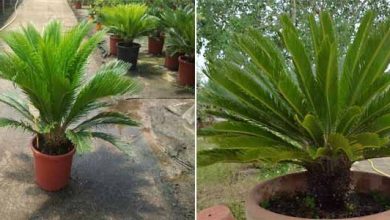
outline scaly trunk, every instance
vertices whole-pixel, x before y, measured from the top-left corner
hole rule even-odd
[[[346,204],[347,197],[350,190],[351,176],[350,172],[351,164],[347,157],[343,155],[338,155],[340,156],[330,158],[328,157],[322,157],[317,160],[318,163],[312,164],[306,167],[308,174],[308,184],[309,190],[314,197],[319,207],[324,210],[331,210],[344,209]]]

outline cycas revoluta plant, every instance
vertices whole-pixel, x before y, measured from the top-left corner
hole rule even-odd
[[[353,162],[365,159],[390,156],[389,136],[390,128],[390,74],[385,72],[390,60],[390,20],[379,24],[374,24],[374,13],[368,12],[361,21],[359,29],[351,41],[346,54],[340,54],[331,17],[327,12],[322,12],[317,23],[314,16],[309,16],[309,21],[314,52],[310,53],[306,50],[297,30],[287,15],[281,17],[282,28],[281,35],[286,50],[277,48],[276,44],[256,30],[251,30],[247,33],[237,35],[234,40],[234,45],[221,60],[210,61],[205,74],[210,78],[199,99],[201,103],[216,107],[208,113],[224,120],[198,132],[213,141],[217,147],[199,152],[199,165],[207,165],[219,162],[236,162],[240,163],[262,161],[297,164],[304,167],[307,171],[309,187],[318,204],[323,208],[343,206],[350,187],[350,169]],[[287,56],[282,55],[287,51]]]
[[[154,30],[159,20],[155,17],[147,14],[148,7],[143,4],[128,4],[126,5],[120,5],[113,7],[103,7],[99,14],[102,24],[108,27],[111,32],[118,35],[122,40],[130,46],[136,38],[147,35],[149,33]]]
[[[190,5],[182,9],[168,10],[162,14],[161,19],[164,26],[166,27],[168,36],[166,43],[167,52],[171,55],[178,54],[184,54],[192,61],[194,61],[195,45],[195,17],[193,8]]]
[[[24,94],[23,98],[8,94],[0,96],[0,101],[11,107],[20,115],[21,119],[0,118],[0,127],[8,126],[20,128],[37,135],[37,149],[46,154],[56,155],[66,153],[72,150],[72,143],[79,152],[88,150],[92,138],[100,138],[115,145],[122,144],[119,140],[110,134],[93,130],[97,127],[113,124],[136,126],[137,122],[118,112],[105,110],[112,105],[102,98],[119,95],[135,93],[140,88],[138,83],[126,76],[128,64],[118,61],[113,61],[104,65],[91,77],[87,80],[86,73],[87,60],[97,45],[104,38],[105,32],[98,32],[89,38],[85,39],[90,30],[91,26],[84,22],[64,32],[62,25],[59,21],[52,21],[46,27],[41,35],[34,26],[29,25],[21,31],[13,31],[2,37],[11,49],[11,52],[0,53],[0,77],[13,82]],[[92,117],[86,118],[90,113],[94,113]]]

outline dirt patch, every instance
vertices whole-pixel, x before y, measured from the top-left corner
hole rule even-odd
[[[333,207],[333,210],[324,210],[317,206],[313,196],[307,193],[300,192],[292,196],[289,194],[283,194],[274,196],[271,200],[266,201],[260,204],[264,208],[277,213],[295,217],[308,218],[334,219],[341,218],[349,218],[363,216],[382,212],[390,209],[390,198],[377,193],[366,194],[353,192],[349,195],[347,203],[345,208],[341,209],[338,207]]]

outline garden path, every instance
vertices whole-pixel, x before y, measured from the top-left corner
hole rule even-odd
[[[193,219],[194,199],[193,189],[194,185],[193,169],[194,163],[194,127],[181,117],[187,109],[194,103],[193,94],[186,92],[177,92],[178,88],[172,86],[172,79],[163,81],[158,76],[150,77],[156,81],[150,80],[138,73],[138,77],[144,84],[146,90],[137,97],[124,97],[117,100],[117,109],[135,116],[142,122],[143,126],[139,128],[128,128],[116,127],[109,130],[121,136],[132,143],[128,149],[118,149],[104,142],[96,141],[93,152],[75,156],[71,182],[67,188],[57,193],[50,193],[43,191],[36,186],[33,179],[32,159],[29,144],[32,136],[19,130],[7,129],[0,129],[1,152],[0,157],[0,213],[1,219],[159,219]],[[66,0],[24,0],[18,11],[18,15],[15,21],[6,29],[13,29],[18,28],[20,24],[32,23],[40,28],[51,19],[60,19],[67,27],[76,24],[77,20]],[[104,60],[97,51],[90,60],[88,71],[92,74]],[[10,82],[0,80],[0,93],[15,90]],[[0,116],[16,116],[8,107],[0,104]],[[149,64],[145,66],[154,68],[155,64]]]

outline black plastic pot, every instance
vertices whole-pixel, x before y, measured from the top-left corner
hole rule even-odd
[[[132,64],[130,70],[136,70],[137,62],[139,53],[140,45],[141,44],[135,43],[131,43],[131,44],[123,42],[119,42],[118,44],[117,42],[117,58],[121,60],[125,61]]]

